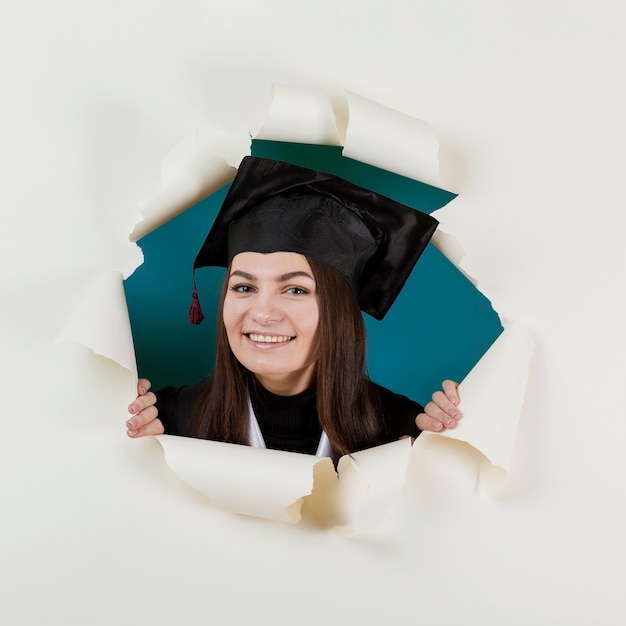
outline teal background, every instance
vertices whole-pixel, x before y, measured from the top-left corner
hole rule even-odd
[[[371,379],[424,404],[445,377],[461,381],[502,331],[499,319],[489,302],[434,245],[429,244],[392,308],[382,322],[364,315],[369,341],[368,365]],[[125,282],[125,287],[139,374],[150,379],[154,388],[193,382],[211,372],[214,355],[215,315],[223,268],[204,268],[195,273],[205,319],[199,327],[187,322],[192,290],[192,265],[228,190],[226,186],[140,240],[145,261]],[[340,147],[254,140],[251,154],[274,158],[337,174],[355,183],[376,191],[414,208],[430,213],[448,203],[456,195],[451,193],[342,156]]]

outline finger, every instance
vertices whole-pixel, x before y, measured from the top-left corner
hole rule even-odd
[[[137,392],[138,396],[142,396],[146,394],[149,390],[151,387],[151,383],[148,379],[144,378],[140,378],[138,381],[137,388]]]
[[[459,404],[458,384],[454,381],[450,380],[443,380],[442,387],[444,392],[450,402],[455,405]]]
[[[136,430],[147,424],[157,418],[158,414],[157,408],[153,405],[152,405],[133,415],[126,423],[127,428],[131,430]]]
[[[436,391],[432,397],[432,402],[428,404],[433,404],[440,410],[438,411],[431,412],[427,410],[425,412],[432,416],[437,418],[441,417],[439,411],[443,413],[443,420],[447,427],[449,424],[446,418],[455,420],[460,418],[461,416],[459,409],[451,402],[443,391]]]
[[[157,435],[164,434],[164,428],[162,422],[157,417],[151,421],[143,426],[137,429],[128,429],[127,432],[128,436],[132,438],[140,438],[146,436],[152,436]]]
[[[425,431],[440,432],[445,428],[444,424],[440,421],[435,419],[424,413],[419,413],[415,420],[417,426],[421,431]]]
[[[444,428],[453,428],[456,424],[456,417],[449,414],[440,407],[435,401],[427,403],[424,409],[424,413],[429,417],[441,423]]]
[[[138,396],[128,407],[128,412],[134,415],[140,412],[146,408],[155,404],[157,399],[155,394],[151,392],[146,392],[146,394]]]

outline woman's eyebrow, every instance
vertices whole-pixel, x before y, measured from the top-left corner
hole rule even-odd
[[[279,276],[277,282],[284,282],[289,281],[297,277],[305,277],[313,281],[315,280],[311,275],[304,271],[296,271],[290,272]]]
[[[282,274],[276,278],[276,283],[285,283],[296,278],[307,278],[315,283],[315,279],[307,272],[300,270],[293,272],[287,272],[286,274]],[[244,279],[253,282],[257,280],[257,277],[242,270],[233,270],[230,274],[229,278],[233,278],[234,276],[238,276]]]
[[[253,281],[257,279],[252,275],[241,270],[235,270],[231,272],[230,277],[237,276],[239,276],[247,280]]]
[[[277,277],[276,282],[286,282],[298,277],[304,277],[310,280],[314,281],[314,278],[310,274],[304,271],[300,270],[298,271],[288,272]],[[258,279],[253,275],[248,273],[242,270],[235,270],[230,273],[230,278],[236,276],[246,279],[244,280],[255,281]]]

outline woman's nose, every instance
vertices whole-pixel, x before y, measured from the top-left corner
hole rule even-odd
[[[284,312],[280,309],[273,298],[259,298],[251,310],[251,317],[253,321],[261,325],[267,325],[271,323],[281,321]]]

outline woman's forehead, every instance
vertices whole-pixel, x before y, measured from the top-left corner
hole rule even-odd
[[[313,278],[313,273],[309,264],[305,256],[297,252],[279,252],[266,253],[250,252],[243,252],[236,255],[231,262],[231,274],[235,271],[241,271],[256,276],[279,276],[296,272],[303,272]]]

